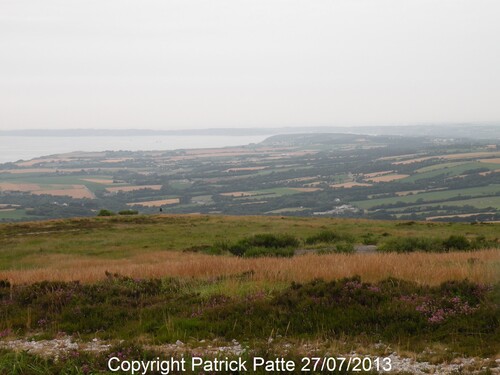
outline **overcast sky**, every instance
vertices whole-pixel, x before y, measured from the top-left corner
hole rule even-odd
[[[133,0],[0,0],[0,129],[41,128],[143,128],[160,129],[372,124],[403,124],[449,122],[500,121],[500,0]]]

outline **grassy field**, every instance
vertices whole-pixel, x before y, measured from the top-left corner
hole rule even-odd
[[[478,197],[488,195],[494,195],[500,191],[500,185],[493,184],[486,187],[458,189],[442,191],[436,191],[416,194],[397,197],[374,199],[354,202],[352,203],[361,208],[368,209],[385,204],[393,204],[398,202],[409,203],[415,203],[421,199],[425,202],[434,201],[438,201],[448,199],[455,197]],[[444,202],[441,204],[447,204],[454,205],[455,201],[451,202]],[[500,206],[493,206],[496,207],[500,207]]]
[[[492,273],[498,264],[485,261],[480,268],[467,266],[468,253],[457,253],[457,261],[445,260],[436,267],[442,270],[438,273],[432,263],[446,254],[419,254],[424,258],[417,262],[412,261],[414,254],[327,255],[323,257],[318,255],[282,260],[273,258],[245,259],[229,256],[211,256],[191,251],[198,248],[208,247],[217,242],[239,241],[249,235],[264,233],[286,234],[292,233],[302,240],[323,230],[329,230],[353,237],[354,242],[361,244],[367,235],[380,244],[394,237],[418,237],[443,238],[448,236],[465,234],[472,239],[482,236],[490,241],[497,241],[500,224],[425,223],[334,219],[325,218],[261,217],[242,217],[183,215],[176,216],[159,215],[149,216],[58,220],[35,223],[0,225],[0,278],[8,278],[16,282],[32,282],[47,279],[94,281],[104,278],[104,270],[145,277],[157,277],[172,274],[189,277],[213,277],[235,272],[256,271],[260,280],[277,281],[309,280],[318,277],[334,278],[358,274],[374,281],[390,276],[399,277],[419,282],[438,283],[448,278],[455,279],[467,277],[480,281],[492,280]],[[488,251],[480,254],[493,261],[497,253]],[[309,247],[304,243],[303,248]]]
[[[443,364],[461,357],[476,357],[478,361],[468,365],[486,375],[495,362],[487,358],[497,358],[500,354],[499,334],[500,252],[497,247],[500,224],[432,223],[265,216],[140,215],[128,217],[106,217],[58,220],[0,225],[0,373],[38,374],[61,373],[107,373],[105,360],[119,352],[132,359],[153,359],[159,356],[199,355],[209,359],[219,355],[250,358],[259,355],[268,358],[284,357],[299,361],[301,357],[355,352],[365,355],[385,355],[395,352],[412,360]],[[312,243],[311,239],[328,236],[350,240],[353,244],[376,243],[379,248],[396,239],[421,238],[444,239],[465,236],[466,240],[496,245],[489,248],[466,251],[398,253],[392,252],[350,253],[314,253],[330,243]],[[272,234],[280,239],[292,234],[304,254],[286,258],[271,257],[247,258],[224,253],[207,253],[206,249],[255,237],[260,234]],[[22,352],[34,341],[47,346],[46,352]],[[64,351],[60,340],[74,340],[78,345]],[[109,345],[100,351],[85,350],[91,343]],[[14,342],[18,349],[1,349]],[[54,352],[64,361],[54,360]]]

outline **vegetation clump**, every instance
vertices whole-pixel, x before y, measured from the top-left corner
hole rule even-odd
[[[294,256],[294,251],[300,244],[300,240],[293,235],[285,234],[258,234],[253,236],[245,238],[232,245],[227,248],[230,253],[237,256],[255,257],[266,256],[289,257]]]
[[[110,210],[106,209],[101,209],[97,215],[98,216],[115,216],[116,214],[116,213]]]
[[[118,212],[119,215],[138,215],[139,212],[137,210],[133,210],[129,209],[130,210],[123,210]]]
[[[319,279],[304,283],[293,283],[270,292],[260,289],[250,289],[243,293],[230,293],[234,285],[247,286],[252,282],[251,275],[237,275],[232,278],[206,280],[156,279],[136,279],[108,273],[105,281],[87,285],[74,282],[46,282],[8,287],[6,283],[0,284],[0,301],[3,307],[0,331],[10,335],[42,334],[46,337],[57,336],[62,332],[86,338],[117,339],[129,340],[139,336],[160,343],[187,339],[191,337],[257,340],[267,340],[272,331],[290,338],[332,338],[344,335],[353,337],[364,335],[373,343],[383,340],[389,344],[427,345],[432,342],[445,343],[451,350],[472,355],[492,355],[500,349],[497,339],[500,328],[498,317],[499,307],[495,301],[499,292],[499,285],[486,285],[463,281],[446,282],[438,286],[432,287],[392,278],[376,283],[365,283],[359,276],[329,281]],[[230,289],[225,288],[231,280],[235,283]]]
[[[324,230],[306,238],[305,243],[310,245],[320,243],[333,243],[338,241],[342,241],[350,243],[353,243],[355,240],[353,236],[349,234],[341,233],[337,233],[330,230]]]
[[[417,251],[430,252],[466,251],[497,247],[497,244],[493,241],[488,241],[484,236],[480,236],[470,241],[466,236],[460,235],[451,235],[444,239],[424,237],[394,237],[389,239],[378,248],[380,251],[405,253]]]

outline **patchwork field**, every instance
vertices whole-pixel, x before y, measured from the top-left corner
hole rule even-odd
[[[500,206],[498,202],[500,179],[499,151],[492,139],[486,141],[424,137],[400,137],[394,143],[394,137],[345,134],[298,134],[273,136],[258,144],[229,148],[155,151],[80,152],[56,155],[0,166],[0,204],[15,203],[17,209],[2,213],[1,221],[18,221],[28,219],[93,216],[104,210],[115,213],[129,209],[133,204],[140,213],[156,213],[161,205],[163,212],[185,214],[193,213],[212,214],[272,214],[314,216],[320,213],[328,216],[385,219],[476,221],[500,221]]]

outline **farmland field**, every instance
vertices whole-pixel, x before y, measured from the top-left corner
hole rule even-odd
[[[240,147],[194,150],[82,153],[59,155],[0,166],[0,204],[16,204],[16,210],[5,211],[0,219],[4,221],[82,216],[95,216],[102,210],[113,213],[128,210],[132,204],[141,213],[179,213],[267,215],[277,213],[284,215],[350,217],[381,219],[441,220],[440,216],[447,216],[454,221],[500,221],[500,206],[496,198],[500,192],[500,168],[497,145],[490,139],[486,141],[424,137],[365,136],[346,134],[294,134],[283,136],[273,136],[258,144]],[[422,205],[429,203],[424,212]]]

